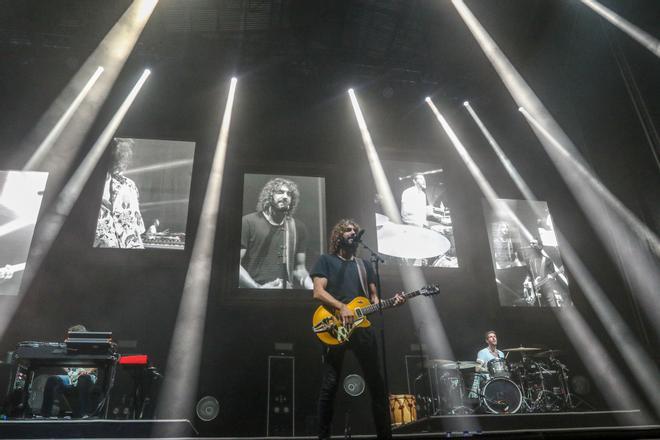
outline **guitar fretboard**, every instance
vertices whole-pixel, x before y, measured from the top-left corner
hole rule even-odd
[[[375,312],[379,310],[379,304],[372,304],[365,307],[360,308],[363,314],[363,315],[367,315],[371,313]],[[395,297],[387,299],[380,302],[382,309],[393,307],[395,302]],[[403,296],[407,299],[417,296],[422,292],[420,290],[416,290],[416,291],[404,294]]]

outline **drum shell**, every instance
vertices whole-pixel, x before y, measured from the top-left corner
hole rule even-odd
[[[494,414],[512,414],[519,411],[523,403],[522,393],[518,385],[508,378],[498,377],[489,380],[482,385],[480,394],[481,406],[488,412]]]
[[[389,395],[389,401],[391,421],[393,426],[398,426],[418,420],[417,419],[417,413],[415,396],[406,394],[399,394],[397,395]]]
[[[496,358],[490,360],[487,364],[487,366],[490,376],[494,378],[497,377],[501,377],[510,378],[510,373],[505,359],[501,358]]]

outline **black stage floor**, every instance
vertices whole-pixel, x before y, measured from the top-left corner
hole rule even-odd
[[[657,421],[646,419],[639,410],[614,411],[563,412],[543,413],[501,414],[461,415],[447,415],[427,417],[411,423],[406,424],[394,429],[394,433],[417,433],[426,432],[465,433],[469,434],[491,432],[525,430],[579,429],[588,428],[607,428],[625,426],[651,426]]]
[[[640,411],[593,411],[587,412],[497,415],[452,415],[428,417],[394,429],[394,438],[450,438],[525,439],[660,439],[660,424],[625,423],[626,421],[643,420]],[[70,438],[74,439],[89,438],[124,439],[129,438],[199,438],[193,424],[187,420],[138,420],[134,421],[104,420],[9,420],[0,422],[0,439],[46,438],[57,439]],[[372,439],[376,436],[364,435],[352,435],[356,439]],[[313,436],[278,437],[296,439],[313,439]],[[239,439],[264,437],[237,437],[204,437],[222,439],[235,438]],[[335,439],[347,438],[343,435],[333,435]]]

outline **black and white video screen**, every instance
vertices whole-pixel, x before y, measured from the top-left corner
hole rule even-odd
[[[312,281],[309,275],[310,268],[325,248],[325,179],[320,177],[249,174],[244,174],[243,208],[240,251],[239,288],[264,289],[312,289]]]
[[[501,199],[497,201],[510,209],[493,210],[491,205],[484,201],[483,204],[496,280],[500,305],[507,307],[563,307],[572,304],[568,287],[568,280],[565,273],[551,216],[546,201],[534,201]],[[518,221],[513,220],[510,213],[517,217]]]
[[[110,164],[106,175],[97,222],[93,246],[100,248],[145,249],[166,249],[183,250],[185,246],[185,238],[193,160],[195,146],[194,142],[143,139],[115,138],[110,145]]]
[[[453,268],[458,267],[451,214],[451,207],[447,199],[448,192],[441,167],[419,163],[383,161],[383,166],[393,193],[401,219],[401,224],[395,219],[389,219],[378,199],[376,213],[377,239],[377,251],[383,255],[386,263],[402,265]]]
[[[45,190],[48,173],[42,172],[12,171],[0,171],[0,295],[17,295],[19,292],[37,219]]]

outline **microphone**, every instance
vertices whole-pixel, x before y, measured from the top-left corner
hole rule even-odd
[[[361,243],[361,239],[363,235],[364,235],[366,230],[364,229],[362,229],[354,236],[353,241],[355,243]]]

